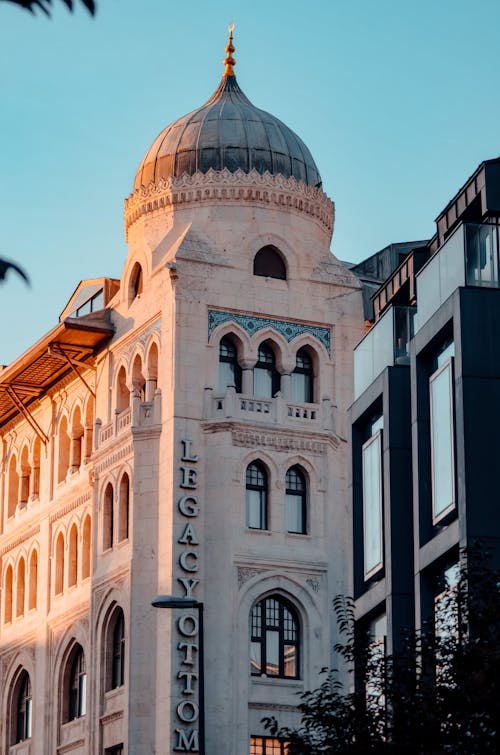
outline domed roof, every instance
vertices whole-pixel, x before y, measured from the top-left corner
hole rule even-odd
[[[231,34],[227,48],[226,70],[219,86],[207,103],[168,126],[158,136],[145,156],[135,176],[134,190],[163,178],[178,177],[185,173],[191,175],[198,171],[205,174],[210,168],[219,171],[225,168],[232,172],[240,169],[247,174],[254,169],[261,174],[267,171],[273,175],[280,174],[286,177],[292,176],[310,186],[321,186],[321,177],[309,150],[301,139],[289,128],[276,117],[254,106],[239,87],[233,72],[234,59],[230,56],[233,51]]]

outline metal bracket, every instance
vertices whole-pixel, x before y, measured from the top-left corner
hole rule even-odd
[[[52,356],[58,357],[64,359],[94,398],[95,398],[95,391],[90,386],[77,368],[79,366],[89,367],[88,363],[84,362],[83,360],[77,359],[68,355],[60,344],[56,343],[48,345],[48,353]]]
[[[40,426],[36,421],[31,413],[24,404],[17,394],[13,386],[11,385],[6,385],[5,390],[18,409],[20,411],[41,440],[45,445],[48,443],[49,439]]]

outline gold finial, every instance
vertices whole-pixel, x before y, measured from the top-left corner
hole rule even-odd
[[[229,37],[228,39],[228,43],[225,49],[227,54],[226,58],[224,60],[225,67],[224,76],[235,76],[234,69],[236,62],[232,55],[235,50],[233,45],[233,41],[234,21],[228,28]]]

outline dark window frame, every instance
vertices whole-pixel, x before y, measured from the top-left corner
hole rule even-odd
[[[268,477],[267,470],[259,460],[255,460],[248,465],[246,470],[245,489],[246,494],[245,498],[246,508],[245,515],[247,528],[257,530],[268,530]],[[259,492],[259,518],[260,526],[255,527],[250,524],[251,518],[249,514],[250,503],[247,491]],[[258,476],[262,476],[262,481],[258,481]]]
[[[230,336],[226,335],[221,340],[219,346],[219,364],[230,364],[233,368],[233,374],[236,393],[242,393],[242,370],[238,362],[238,350],[235,343]],[[220,390],[226,391],[228,387],[219,386]]]
[[[289,742],[276,737],[272,737],[255,735],[250,735],[250,755],[255,755],[255,753],[262,753],[262,755],[287,755]],[[279,748],[279,753],[275,750],[277,745]]]
[[[283,256],[279,250],[273,245],[266,245],[258,250],[254,258],[253,265],[253,274],[257,276],[279,280],[287,280],[287,267]]]
[[[294,465],[287,470],[285,477],[285,523],[286,521],[286,515],[287,501],[286,496],[293,496],[301,499],[301,528],[297,530],[286,529],[288,533],[297,534],[307,534],[307,479],[305,473],[299,465]],[[291,473],[293,473],[301,483],[301,488],[291,479]]]
[[[124,685],[125,681],[125,624],[123,611],[117,608],[112,626],[112,632],[110,633],[112,658],[111,659],[110,689],[116,689]]]
[[[256,602],[252,608],[250,615],[250,642],[260,645],[260,668],[255,671],[251,661],[251,676],[260,678],[265,677],[272,679],[300,679],[301,643],[301,632],[298,612],[287,600],[276,594],[272,594]],[[278,634],[278,662],[277,673],[268,673],[267,635],[270,631]],[[294,662],[295,674],[286,674],[286,652],[289,647],[294,648]],[[272,604],[277,604],[277,621],[272,619],[273,614],[275,617],[276,607]],[[288,632],[293,633],[295,637],[285,637]],[[288,616],[284,615],[286,610]]]
[[[17,690],[15,696],[15,714],[16,720],[14,744],[22,742],[32,738],[32,726],[33,720],[32,695],[31,682],[29,674],[26,670],[23,670],[19,678],[17,685]]]
[[[258,398],[272,398],[280,391],[281,385],[281,375],[276,367],[276,356],[272,347],[268,343],[264,342],[258,346],[258,358],[254,368],[254,387],[255,385],[255,371],[260,370],[271,373],[271,396],[260,396],[255,393],[255,386],[254,389],[254,395]]]
[[[68,711],[67,722],[73,721],[86,715],[87,674],[86,669],[85,655],[82,647],[78,645],[75,648],[70,659],[70,666],[68,682]]]
[[[293,375],[303,375],[310,379],[306,383],[306,392],[301,401],[305,403],[314,403],[314,369],[313,360],[305,347],[298,349],[296,356],[296,365],[292,375],[292,386],[293,384]],[[304,364],[299,364],[299,360],[303,362],[306,360],[309,362],[309,366],[304,366]]]

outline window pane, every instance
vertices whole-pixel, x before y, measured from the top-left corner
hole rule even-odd
[[[291,376],[292,396],[292,401],[303,402],[307,402],[309,393],[307,386],[309,380],[309,376],[299,373],[293,372]]]
[[[432,469],[432,488],[433,514],[435,518],[443,513],[448,507],[454,503],[454,475],[453,452],[453,428],[451,382],[451,364],[447,364],[443,369],[432,377],[430,384],[431,435]]]
[[[279,676],[279,634],[277,631],[269,630],[266,633],[266,674],[270,676]]]
[[[264,512],[265,495],[263,491],[249,490],[247,488],[246,493],[247,517],[247,528],[264,529],[265,527],[265,510]]]
[[[83,717],[86,713],[86,686],[87,678],[85,672],[80,676],[79,683],[79,710],[78,715]]]
[[[254,395],[263,398],[272,398],[272,370],[256,367],[253,372],[254,380]]]
[[[32,734],[32,699],[30,698],[26,700],[26,723],[25,730],[26,738],[31,738]]]
[[[219,392],[224,393],[226,390],[228,385],[236,385],[235,374],[235,368],[233,363],[227,362],[220,362],[219,365],[219,387],[218,385]]]
[[[256,641],[252,641],[250,651],[250,670],[252,675],[259,675],[262,673],[261,654],[261,643]]]
[[[296,677],[296,649],[295,645],[284,645],[284,677]]]
[[[375,568],[382,564],[382,503],[381,470],[381,436],[380,432],[364,445],[362,455],[363,477],[364,534],[364,566],[366,576]]]
[[[291,533],[303,533],[302,500],[302,495],[286,494],[285,501],[285,518],[286,530]]]

